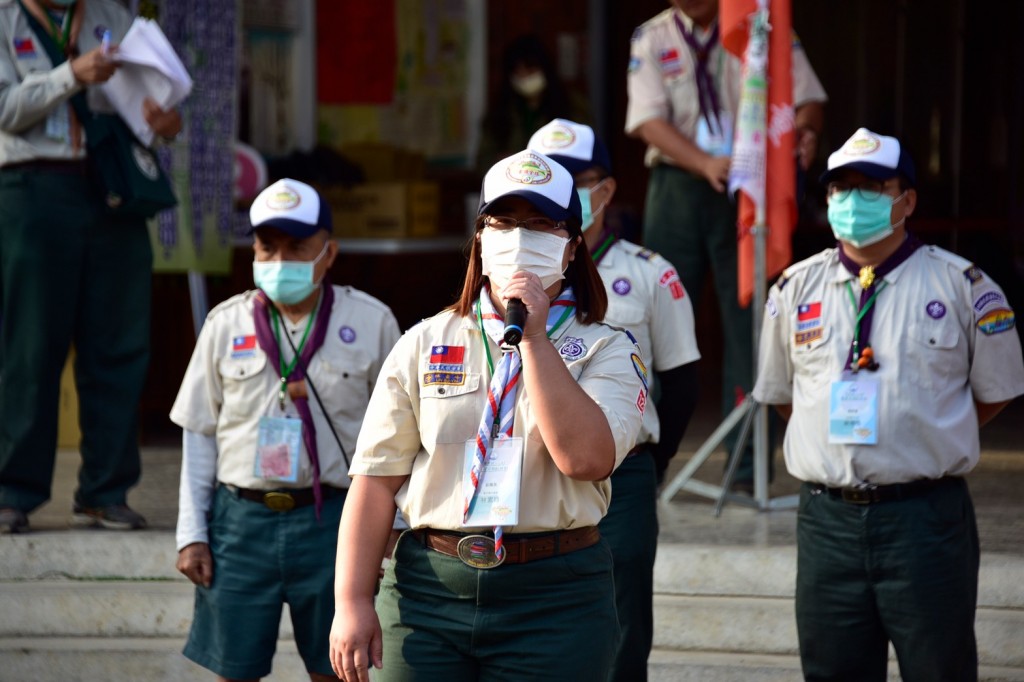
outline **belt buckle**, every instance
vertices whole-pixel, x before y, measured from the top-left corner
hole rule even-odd
[[[263,501],[266,507],[275,512],[287,512],[292,510],[295,506],[295,501],[293,497],[290,493],[284,492],[271,491],[264,494]]]
[[[458,558],[468,566],[480,569],[489,569],[494,568],[502,564],[507,554],[504,548],[500,558],[495,551],[495,542],[493,538],[482,535],[467,535],[460,539],[457,546]]]
[[[844,502],[861,505],[866,505],[872,503],[872,494],[874,487],[868,488],[842,488],[841,493],[841,498]]]

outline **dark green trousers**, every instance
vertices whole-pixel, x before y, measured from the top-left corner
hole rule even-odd
[[[798,516],[798,570],[796,592],[796,619],[805,680],[886,681],[888,642],[892,642],[898,659],[901,677],[906,682],[976,681],[978,664],[974,625],[978,581],[979,547],[973,506],[965,480],[951,477],[943,485],[911,499],[862,505],[851,504],[802,486]]]
[[[611,547],[614,564],[616,606],[621,633],[621,639],[608,680],[627,682],[641,682],[647,679],[647,663],[653,640],[653,577],[658,532],[659,528],[656,509],[657,488],[653,456],[646,449],[639,454],[626,459],[616,470],[612,477],[612,498],[608,512],[600,524],[601,533]]]
[[[31,170],[0,170],[0,289],[2,312],[0,327],[0,506],[13,506],[28,512],[49,500],[55,459],[60,375],[72,341],[76,350],[75,375],[79,400],[82,458],[76,500],[91,507],[125,503],[126,491],[139,480],[140,462],[137,439],[137,412],[148,364],[152,254],[148,233],[142,219],[113,218],[103,212],[98,193],[86,176]]]
[[[378,682],[441,680],[448,682],[482,682],[604,680],[609,672],[618,641],[611,553],[606,542],[566,554],[523,564],[506,564],[487,570],[471,568],[455,558],[430,550],[408,532],[400,536],[375,605],[383,632],[383,669],[373,673]]]
[[[716,192],[704,178],[665,164],[651,169],[643,221],[643,240],[646,247],[661,254],[675,267],[696,309],[707,273],[710,271],[718,302],[723,334],[722,399],[722,417],[731,412],[741,398],[753,389],[753,336],[751,307],[741,308],[737,300],[737,207],[725,193]],[[752,449],[749,442],[735,480],[753,480]],[[730,452],[735,442],[736,430],[724,443]],[[705,338],[698,327],[697,338]]]

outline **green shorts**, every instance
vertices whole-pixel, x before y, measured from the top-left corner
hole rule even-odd
[[[283,603],[289,605],[297,648],[309,672],[333,675],[329,657],[329,635],[334,614],[333,582],[338,528],[345,497],[342,493],[325,500],[318,523],[312,505],[282,513],[272,511],[260,503],[244,500],[222,485],[216,490],[209,529],[210,546],[215,569],[211,588],[196,587],[194,616],[184,656],[223,677],[238,679],[262,678],[270,674],[279,631]]]

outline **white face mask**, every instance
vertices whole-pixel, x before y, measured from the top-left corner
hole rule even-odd
[[[546,86],[546,79],[542,71],[537,71],[528,75],[519,77],[512,77],[511,82],[512,88],[520,95],[527,98],[536,96],[543,92]]]
[[[540,278],[543,288],[547,289],[564,278],[563,258],[569,239],[561,236],[523,228],[500,230],[484,228],[480,235],[482,266],[483,274],[489,277],[493,292],[500,294],[508,284],[513,274],[519,271],[531,272]]]

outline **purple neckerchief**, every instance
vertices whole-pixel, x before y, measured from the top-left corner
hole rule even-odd
[[[718,41],[719,35],[719,27],[717,20],[706,42],[701,46],[692,32],[687,30],[683,22],[678,15],[674,13],[674,18],[679,31],[695,57],[696,63],[696,70],[695,75],[698,93],[700,112],[712,131],[722,132],[718,116],[719,110],[718,97],[708,67],[709,56],[712,49]],[[710,119],[714,116],[714,122]]]
[[[875,291],[875,285],[883,279],[886,275],[908,259],[923,243],[909,233],[897,249],[879,265],[874,268],[874,279],[869,287],[862,289],[859,306],[861,310]],[[873,304],[865,313],[860,323],[859,346],[862,349],[870,346],[870,334],[874,308]],[[862,266],[853,261],[844,251],[843,244],[839,241],[837,248],[839,259],[843,266],[857,279]],[[845,369],[850,369],[854,360],[854,349],[851,343]]]
[[[330,282],[325,279],[322,285],[322,294],[318,309],[313,312],[316,316],[311,334],[300,354],[300,360],[286,379],[299,382],[305,378],[305,371],[313,355],[324,344],[334,301],[334,292]],[[313,488],[315,511],[318,521],[322,507],[322,493],[320,481],[320,467],[315,428],[307,397],[293,397],[292,401],[303,425],[303,440],[310,458],[313,470]],[[266,354],[275,372],[280,376],[280,355],[276,339],[271,326],[270,313],[271,299],[260,289],[254,299],[254,318],[257,341]]]

